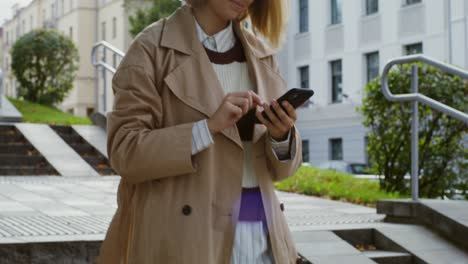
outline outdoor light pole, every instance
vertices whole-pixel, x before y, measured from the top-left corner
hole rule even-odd
[[[4,71],[0,70],[0,109],[2,108],[3,94],[3,72]]]
[[[414,201],[418,200],[419,194],[419,153],[418,149],[419,135],[418,105],[418,101],[414,100],[412,103],[411,138],[412,136],[411,145],[411,160],[413,161],[411,164],[411,182],[412,198]],[[412,72],[411,91],[414,95],[418,93],[419,78],[418,77],[418,66],[412,64],[411,68]]]

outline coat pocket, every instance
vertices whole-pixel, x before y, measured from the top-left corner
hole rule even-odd
[[[215,230],[223,232],[226,231],[229,226],[232,222],[232,213],[231,208],[215,203],[212,203],[212,225]]]

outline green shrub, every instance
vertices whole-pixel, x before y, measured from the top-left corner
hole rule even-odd
[[[78,50],[71,39],[53,30],[38,29],[30,32],[24,35],[14,43],[11,51],[13,72],[20,85],[18,89],[18,97],[29,101],[46,105],[53,105],[62,101],[68,93],[73,87],[73,83],[79,60]]]
[[[381,81],[380,77],[368,83],[366,90],[366,95],[360,110],[364,117],[364,125],[370,129],[368,150],[374,174],[383,175],[380,187],[389,192],[396,191],[407,194],[410,192],[404,178],[411,168],[411,103],[407,102],[402,103],[390,102],[384,96],[381,89]],[[420,196],[430,198],[452,196],[454,188],[464,188],[465,193],[468,182],[468,171],[466,165],[468,154],[462,143],[462,139],[468,130],[468,126],[462,122],[420,103],[419,108],[419,170],[418,175],[420,175],[419,188]],[[419,92],[431,98],[464,112],[468,112],[468,84],[458,77],[446,73],[433,67],[417,63],[419,78]],[[393,68],[388,77],[389,88],[395,94],[410,93],[411,79],[411,64]]]
[[[335,200],[339,200],[358,204],[374,206],[378,199],[396,199],[402,197],[397,193],[390,193],[380,190],[379,183],[370,181],[366,179],[358,179],[348,174],[336,171],[328,170],[323,170],[312,167],[302,166],[293,177],[288,178],[280,182],[274,183],[278,190],[303,194],[317,196]]]

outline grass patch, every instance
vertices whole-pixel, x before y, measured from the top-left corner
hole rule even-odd
[[[302,166],[295,175],[280,182],[275,183],[275,186],[278,190],[316,196],[334,200],[338,200],[363,205],[375,207],[376,201],[382,199],[391,199],[404,198],[398,193],[388,193],[379,189],[379,182],[372,182],[366,179],[359,179],[355,178],[351,175],[341,172],[329,170],[323,170],[306,166]]]
[[[86,117],[81,117],[70,114],[69,113],[65,113],[58,109],[53,107],[46,106],[39,104],[29,102],[8,97],[11,103],[20,111],[23,116],[23,121],[29,123],[42,123],[54,125],[69,125],[80,124],[91,125],[92,123],[90,119]]]

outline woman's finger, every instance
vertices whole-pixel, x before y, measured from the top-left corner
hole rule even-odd
[[[289,117],[295,122],[297,119],[297,114],[296,110],[289,102],[285,101],[283,101],[282,104],[285,108],[287,112]]]
[[[228,102],[228,106],[229,112],[235,116],[236,118],[236,120],[241,118],[243,116],[243,112],[242,108],[237,105],[230,102]]]
[[[263,104],[263,103],[260,97],[261,96],[258,96],[255,92],[251,91],[250,92],[251,94],[253,99],[253,103],[256,105],[253,107],[260,106]]]
[[[294,122],[292,118],[290,118],[279,104],[277,101],[273,101],[273,107],[283,125],[284,125],[289,128],[292,127],[292,126]]]
[[[234,96],[229,98],[228,97],[228,102],[229,102],[240,107],[242,110],[243,114],[247,113],[249,109],[248,100],[249,99],[242,97],[238,97]]]
[[[255,114],[261,123],[267,127],[267,129],[271,130],[275,129],[275,128],[272,123],[265,118],[263,116],[259,110],[257,109],[256,108],[256,112]]]
[[[270,105],[269,105],[265,103],[264,105],[265,111],[270,119],[272,124],[280,131],[285,131],[286,129],[285,125],[280,121],[275,113],[271,110]],[[273,105],[273,100],[272,103]]]

